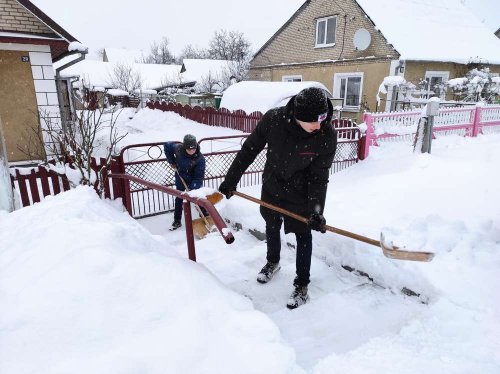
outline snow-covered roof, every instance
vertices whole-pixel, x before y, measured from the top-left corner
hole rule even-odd
[[[128,96],[129,94],[128,92],[120,89],[110,89],[106,92],[110,95],[113,96]]]
[[[459,0],[411,0],[357,0],[358,3],[368,15],[382,33],[401,55],[401,59],[412,60],[454,62],[463,64],[478,58],[487,60],[489,63],[500,64],[500,40]]]
[[[228,60],[197,59],[183,59],[183,71],[182,76],[184,82],[199,82],[210,74],[213,76],[219,76],[228,69],[231,65],[232,61]]]
[[[138,62],[142,62],[143,58],[146,54],[141,50],[134,50],[122,48],[105,48],[106,56],[109,62],[133,63]]]
[[[295,95],[305,88],[312,87],[319,87],[330,93],[326,87],[321,83],[312,81],[294,82],[275,82],[253,81],[243,81],[232,85],[224,92],[220,106],[233,111],[239,109],[243,110],[248,114],[257,111],[264,113],[269,109],[285,105],[291,97]]]
[[[65,77],[74,76],[79,76],[89,83],[93,86],[100,86],[108,88],[112,88],[110,85],[111,77],[115,68],[119,63],[95,61],[93,60],[84,60],[61,71],[61,76]],[[133,63],[130,65],[134,71],[140,74],[143,85],[143,89],[155,89],[163,87],[167,81],[175,79],[179,74],[181,66],[177,65],[145,64]]]

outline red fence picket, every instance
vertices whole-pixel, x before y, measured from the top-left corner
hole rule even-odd
[[[253,130],[263,115],[261,112],[254,112],[248,115],[244,110],[239,110],[232,112],[224,108],[216,109],[210,107],[202,108],[198,106],[192,107],[188,105],[161,102],[157,101],[153,102],[151,101],[147,103],[147,108],[174,112],[185,118],[211,126],[216,126],[229,128],[249,133]]]
[[[56,195],[71,188],[68,178],[65,174],[60,174],[41,165],[33,168],[21,168],[15,167],[11,168],[11,182],[14,187],[19,193],[23,207],[39,202],[44,198],[50,195]],[[116,180],[110,181],[111,177],[110,173],[114,172],[118,173],[123,171],[118,158],[113,158],[111,164],[110,170],[102,169],[101,173],[104,184],[103,195],[107,198],[111,198],[115,199],[123,196],[123,188],[121,185],[122,181]],[[106,159],[100,158],[98,162],[94,157],[91,161],[91,168],[97,173],[101,165],[105,163]],[[97,192],[99,188],[98,179],[94,184],[94,188]]]

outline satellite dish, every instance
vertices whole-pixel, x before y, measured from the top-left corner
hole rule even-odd
[[[353,39],[353,43],[356,49],[362,51],[366,49],[370,46],[371,40],[371,36],[367,29],[361,28],[355,32]]]

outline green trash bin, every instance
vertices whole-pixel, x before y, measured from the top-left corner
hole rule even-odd
[[[215,108],[218,109],[220,108],[220,105],[222,97],[216,97],[214,98],[215,104]]]

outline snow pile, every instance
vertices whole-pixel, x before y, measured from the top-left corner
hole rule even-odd
[[[281,343],[279,330],[265,315],[254,310],[247,299],[229,290],[201,265],[175,256],[167,241],[153,236],[125,213],[100,200],[91,189],[81,187],[30,207],[0,217],[0,303],[3,309],[0,318],[1,372],[10,373],[32,372],[43,373],[123,373],[239,372],[293,372],[295,357],[292,349]]]
[[[76,51],[84,53],[86,53],[88,52],[88,48],[79,42],[71,42],[68,46],[68,51],[71,52]]]
[[[141,110],[134,116],[132,120],[120,122],[119,129],[120,133],[128,133],[127,137],[119,144],[122,149],[125,145],[135,144],[150,143],[170,141],[182,141],[185,134],[193,134],[199,142],[202,138],[219,136],[242,135],[241,131],[211,126],[207,126],[194,121],[188,120],[173,112],[164,112],[160,110],[146,108]],[[201,144],[202,152],[209,152],[214,151],[210,146],[210,142],[205,142]],[[240,145],[239,138],[236,145]],[[230,141],[226,140],[226,147]]]
[[[496,193],[500,188],[500,176],[496,172],[500,134],[473,138],[455,136],[439,137],[433,143],[433,154],[413,154],[409,145],[389,143],[373,148],[368,159],[359,164],[331,177],[326,204],[325,215],[328,224],[376,239],[382,230],[395,245],[410,249],[436,252],[436,258],[429,264],[386,259],[379,248],[329,233],[313,233],[313,263],[311,271],[311,302],[300,309],[301,316],[275,312],[270,314],[297,351],[298,361],[315,373],[349,372],[354,373],[469,373],[473,372],[498,373],[500,366],[499,340],[500,332],[500,285],[498,274],[500,263],[500,197]],[[241,223],[244,227],[265,230],[256,205],[234,196],[223,207],[223,216]],[[294,272],[294,255],[283,245],[281,275],[276,279],[280,292],[286,293]],[[250,294],[255,303],[263,310],[276,308],[269,298],[278,292],[249,291],[251,285],[238,286],[244,294]],[[341,268],[341,264],[369,274],[374,283],[365,278],[365,286],[348,286],[352,281]],[[404,287],[421,295],[395,302],[387,294],[388,289],[398,296]],[[215,256],[205,260],[211,269],[218,268],[218,277],[230,277],[216,263],[222,259]],[[257,185],[242,191],[258,197],[260,189]],[[257,268],[258,261],[238,254],[235,259],[243,258]],[[287,235],[286,241],[295,244],[294,235]],[[265,247],[255,257],[264,260]],[[307,322],[307,326],[297,332],[297,324]],[[314,344],[314,349],[306,346],[307,339]],[[232,261],[225,252],[225,261]]]
[[[456,78],[448,80],[446,83],[449,87],[456,89],[458,89],[462,88],[466,84],[468,80],[464,77],[459,77],[461,78]]]

